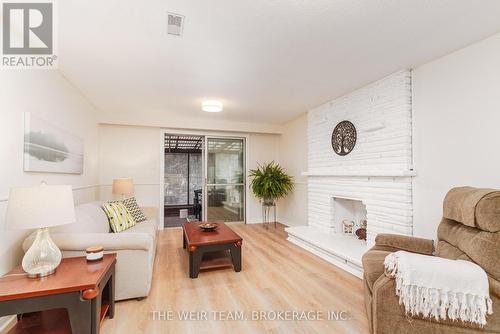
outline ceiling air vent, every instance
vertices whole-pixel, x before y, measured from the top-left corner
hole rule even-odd
[[[185,17],[185,16],[179,14],[168,12],[168,34],[178,36],[182,36],[183,28]]]

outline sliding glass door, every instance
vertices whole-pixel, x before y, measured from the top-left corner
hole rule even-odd
[[[206,137],[205,154],[206,177],[205,190],[205,205],[204,216],[205,220],[221,220],[227,222],[236,222],[245,221],[245,140],[241,138]]]

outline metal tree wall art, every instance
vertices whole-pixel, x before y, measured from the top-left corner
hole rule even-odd
[[[347,155],[352,151],[355,146],[357,138],[357,134],[355,126],[349,121],[343,121],[338,123],[334,129],[332,134],[331,141],[332,147],[336,154],[343,156]]]

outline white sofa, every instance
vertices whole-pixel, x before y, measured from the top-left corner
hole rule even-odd
[[[117,258],[115,283],[116,281],[115,299],[119,300],[144,297],[148,295],[151,287],[153,268],[156,251],[157,221],[157,213],[152,212],[151,208],[144,208],[148,220],[137,224],[133,227],[120,233],[110,233],[109,223],[100,202],[91,202],[76,206],[76,223],[50,228],[52,239],[61,250],[63,257],[85,256],[85,249],[91,246],[103,246],[106,253],[117,253]],[[34,233],[24,241],[23,246],[24,252],[28,249],[34,240]]]

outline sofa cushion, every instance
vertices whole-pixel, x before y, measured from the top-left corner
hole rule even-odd
[[[470,227],[448,219],[444,218],[438,228],[438,237],[439,241],[436,255],[442,257],[448,258],[470,258],[474,262],[480,266],[490,275],[495,279],[500,280],[500,247],[500,232],[494,233],[487,232],[476,228]],[[468,257],[464,257],[461,253]]]
[[[136,233],[147,234],[151,236],[155,239],[156,239],[156,230],[157,232],[156,226],[156,222],[153,220],[147,220],[139,224],[137,224],[126,230],[122,232],[125,233]]]
[[[443,216],[448,219],[458,222],[471,227],[475,227],[487,232],[496,232],[500,231],[500,191],[493,189],[484,189],[469,187],[457,187],[450,190],[445,197],[443,205]]]
[[[362,262],[364,271],[364,277],[366,281],[368,288],[372,291],[375,281],[382,275],[384,275],[384,261],[386,256],[392,252],[388,251],[382,250],[377,250],[371,249],[364,254],[362,258]]]
[[[58,226],[51,228],[51,233],[109,233],[110,227],[106,215],[102,209],[100,202],[91,202],[82,204],[75,207],[76,223]]]
[[[130,197],[132,198],[128,198],[121,201],[125,206],[134,219],[137,223],[142,222],[147,220],[147,218],[144,213],[138,205],[135,197]]]
[[[124,205],[120,202],[107,202],[102,205],[102,207],[107,216],[111,228],[113,232],[118,233],[126,230],[134,226],[136,223],[131,215]]]

